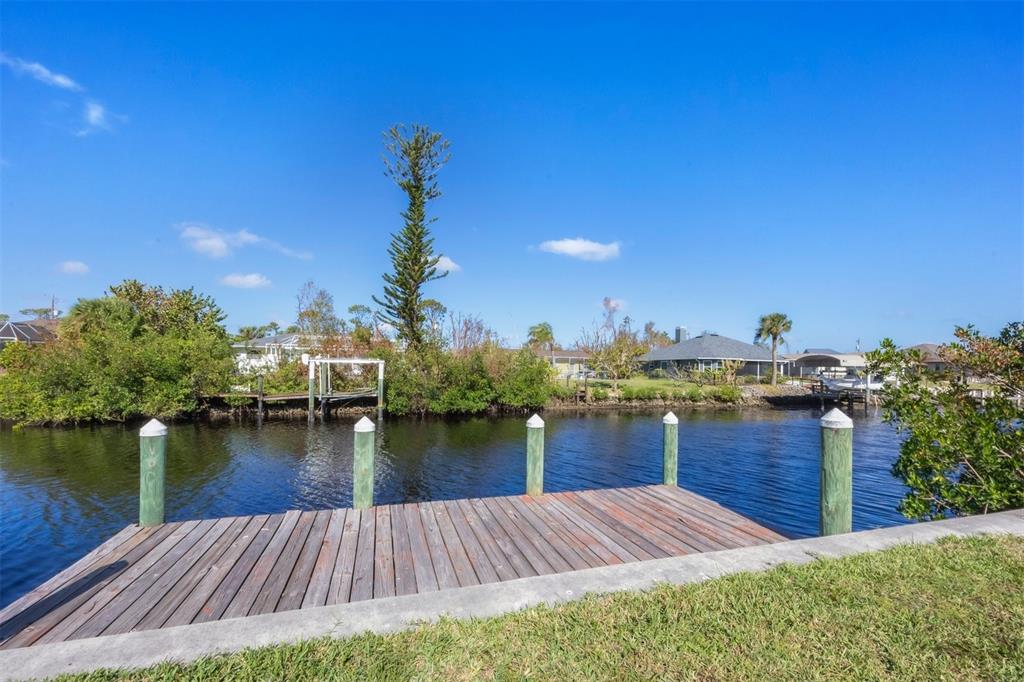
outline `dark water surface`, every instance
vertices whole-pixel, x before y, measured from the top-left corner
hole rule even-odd
[[[138,518],[138,440],[137,425],[130,429],[118,427],[0,430],[0,606],[9,603]],[[229,423],[173,425],[169,430],[166,511],[168,521],[351,506],[352,420],[338,419],[308,428],[305,421],[268,422],[263,425]],[[680,415],[680,484],[794,538],[817,533],[819,411],[773,411],[685,412]],[[375,500],[388,503],[523,493],[525,484],[525,418],[478,418],[455,421],[389,420],[380,427]],[[661,413],[550,413],[546,417],[545,490],[555,491],[659,483],[661,476]],[[904,487],[889,474],[899,443],[893,429],[876,418],[854,415],[854,526],[856,530],[905,522],[895,509]]]

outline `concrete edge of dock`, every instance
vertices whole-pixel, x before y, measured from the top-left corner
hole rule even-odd
[[[841,557],[885,549],[896,545],[929,543],[948,535],[1014,534],[1024,536],[1024,509],[999,513],[937,521],[670,558],[645,561],[441,591],[274,613],[265,615],[55,643],[0,652],[0,680],[43,678],[104,668],[140,668],[166,661],[187,662],[212,655],[327,636],[343,638],[365,632],[389,633],[448,616],[461,619],[490,617],[537,605],[563,603],[591,594],[645,590],[662,583],[679,584],[698,582],[735,573],[767,570],[782,564],[804,564],[820,558]]]

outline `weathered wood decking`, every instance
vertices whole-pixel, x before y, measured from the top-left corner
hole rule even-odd
[[[768,543],[786,538],[698,495],[669,485],[544,494],[540,497],[516,496],[376,506],[367,510],[339,509],[168,523],[152,528],[128,527],[71,566],[0,612],[0,648],[10,648],[376,598],[411,594],[664,557]]]

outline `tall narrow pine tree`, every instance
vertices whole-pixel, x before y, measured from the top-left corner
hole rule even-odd
[[[376,315],[381,322],[393,325],[398,331],[398,336],[414,348],[423,344],[426,318],[421,289],[425,283],[444,277],[447,273],[438,271],[439,254],[435,256],[429,226],[434,220],[427,217],[427,202],[442,195],[436,181],[437,173],[449,159],[449,143],[440,133],[432,132],[427,126],[415,124],[409,128],[399,124],[384,134],[386,154],[384,158],[386,172],[408,196],[408,207],[401,214],[405,222],[403,229],[393,235],[388,251],[394,272],[384,274],[384,299],[372,298],[382,308]]]

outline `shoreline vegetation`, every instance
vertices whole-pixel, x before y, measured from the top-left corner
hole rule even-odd
[[[131,279],[110,287],[108,296],[78,300],[64,318],[57,310],[39,311],[57,333],[44,344],[10,343],[0,351],[0,419],[20,426],[120,422],[146,417],[178,419],[207,413],[211,397],[252,390],[257,378],[248,363],[235,360],[233,346],[283,332],[299,336],[302,354],[331,358],[357,357],[385,359],[384,407],[390,415],[451,415],[534,410],[579,398],[576,390],[555,381],[553,354],[560,347],[548,322],[530,326],[528,343],[514,349],[478,316],[456,313],[426,294],[425,286],[448,275],[451,260],[435,249],[429,206],[442,196],[437,177],[451,157],[449,140],[425,125],[394,126],[383,134],[385,174],[406,197],[400,228],[393,233],[387,250],[392,270],[382,273],[382,296],[372,296],[373,307],[359,303],[349,306],[347,319],[336,311],[332,294],[310,281],[299,290],[295,322],[284,328],[276,321],[260,326],[245,326],[232,336],[223,325],[226,315],[212,298],[191,289],[169,290]],[[589,387],[583,401],[602,405],[612,400],[631,403],[739,404],[745,401],[736,379],[743,362],[727,360],[715,371],[681,372],[676,384],[630,385],[630,379],[639,375],[641,357],[652,348],[671,344],[670,336],[650,322],[637,330],[628,316],[618,320],[621,303],[605,296],[603,320],[582,331],[574,346],[586,356],[588,371],[609,381]],[[262,371],[263,393],[306,393],[308,386],[307,368],[293,355]],[[771,344],[773,354],[793,324],[782,312],[761,317],[756,337]],[[333,386],[345,390],[366,381],[358,372],[332,374]],[[228,406],[242,409],[248,398],[227,395]],[[769,383],[777,383],[774,362]]]
[[[684,586],[661,586],[649,591],[594,596],[552,607],[534,607],[497,617],[464,621],[448,618],[395,634],[365,634],[346,639],[317,639],[294,644],[250,649],[184,664],[167,663],[136,671],[106,670],[58,678],[64,680],[240,679],[427,679],[466,680],[498,678],[565,679],[911,679],[1020,679],[1024,674],[1024,540],[1011,535],[943,539],[933,544],[908,545],[841,559],[823,559],[800,566],[784,566],[762,573],[744,573]]]

